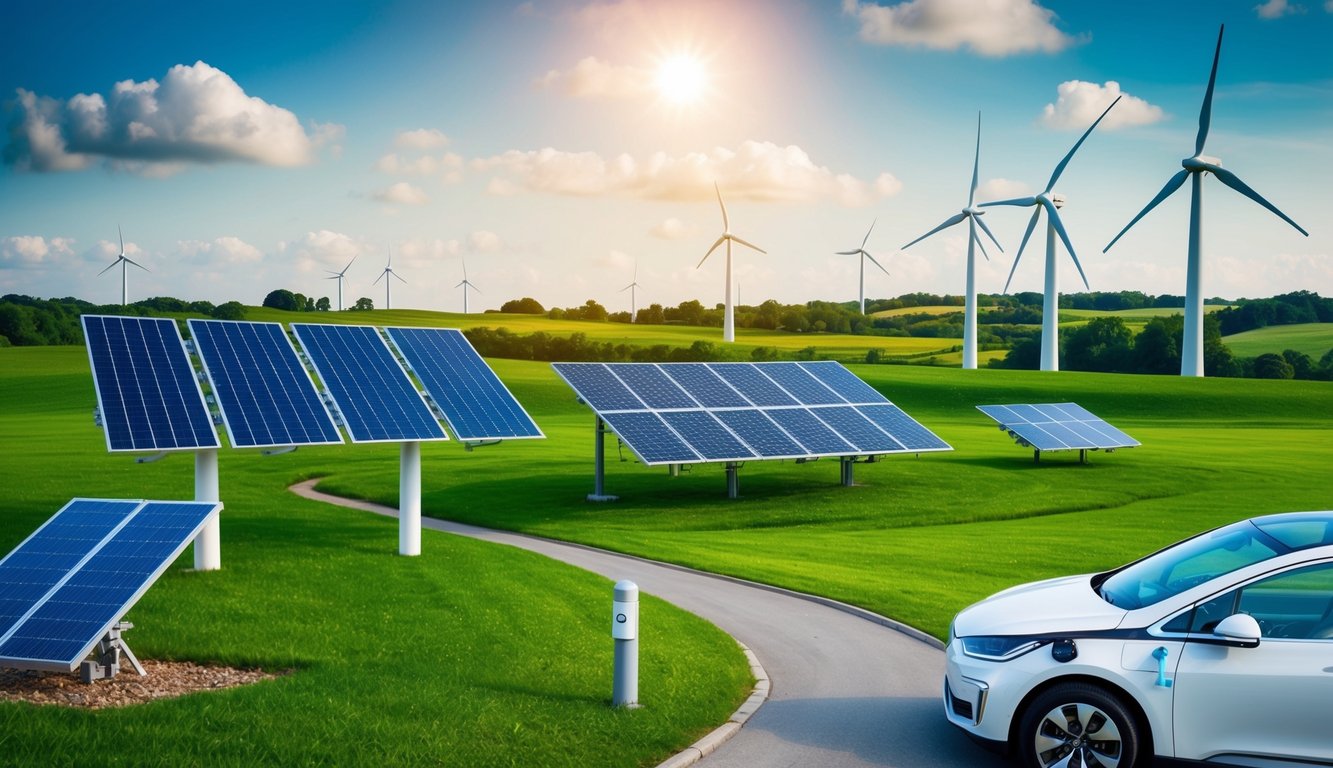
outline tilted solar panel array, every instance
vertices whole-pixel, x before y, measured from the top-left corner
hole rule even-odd
[[[451,329],[386,327],[387,334],[443,414],[455,436],[462,441],[545,437],[539,428],[459,330]]]
[[[812,362],[736,363],[553,363],[553,368],[646,465],[863,455],[951,450],[950,446],[835,361]]]
[[[169,319],[113,316],[83,315],[82,322],[109,451],[157,451],[217,448],[219,441],[175,321]]]
[[[976,407],[1030,446],[1040,451],[1110,449],[1139,446],[1139,442],[1075,403],[983,405]]]
[[[72,671],[110,629],[172,563],[222,505],[217,502],[179,502],[74,499],[0,562],[0,600],[5,617],[0,625],[0,666]]]
[[[188,321],[192,337],[219,406],[233,447],[271,447],[295,445],[339,444],[343,441],[332,418],[322,403],[313,383],[280,323],[192,319]]]

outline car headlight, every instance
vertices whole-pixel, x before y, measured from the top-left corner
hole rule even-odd
[[[1027,637],[989,636],[972,636],[961,638],[964,653],[971,657],[994,661],[1007,661],[1025,654],[1041,646],[1043,642]]]

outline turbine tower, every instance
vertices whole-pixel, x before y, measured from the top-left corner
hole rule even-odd
[[[343,282],[347,271],[355,260],[356,255],[343,270],[339,272],[325,269],[331,276],[324,279],[333,279],[337,280],[338,298],[338,311],[343,311]]]
[[[372,285],[384,278],[386,285],[386,296],[385,309],[391,309],[391,297],[390,290],[391,280],[387,279],[389,277],[395,278],[406,284],[406,280],[402,278],[394,272],[391,265],[392,259],[391,243],[388,252],[388,260],[385,268],[380,275]]]
[[[120,264],[122,270],[122,306],[127,306],[127,265],[132,265],[149,272],[149,270],[126,256],[124,247],[123,234],[118,224],[118,231],[120,242],[120,250],[116,260],[98,274],[98,277]]]
[[[865,262],[867,258],[888,276],[888,272],[870,253],[865,250],[865,246],[877,220],[874,220],[859,249],[837,253],[841,255],[860,255],[859,301],[860,313],[865,315],[865,299],[864,282]]]
[[[1211,173],[1226,185],[1266,208],[1307,237],[1309,233],[1243,182],[1233,173],[1222,168],[1220,159],[1202,154],[1210,126],[1213,95],[1224,29],[1224,24],[1220,30],[1208,84],[1202,105],[1194,155],[1181,161],[1183,170],[1176,173],[1142,211],[1137,214],[1103,250],[1107,251],[1139,220],[1183,185],[1187,177],[1192,177],[1192,191],[1190,212],[1183,341],[1181,347],[1181,376],[1204,376],[1203,340],[1203,304],[1201,276],[1202,185],[1205,174]]]
[[[1059,371],[1058,286],[1058,270],[1056,236],[1060,238],[1079,272],[1085,287],[1090,286],[1057,211],[1066,203],[1064,196],[1051,191],[1077,150],[1100,122],[1120,100],[1122,96],[1116,98],[1085,132],[1056,167],[1044,191],[1036,196],[984,203],[983,207],[998,205],[1024,206],[1035,207],[1004,288],[1006,293],[1027,242],[1032,234],[1043,209],[1047,212],[1048,224],[1047,232],[1042,340],[1040,369],[1044,371]]]
[[[731,245],[733,241],[757,251],[766,254],[764,250],[731,233],[726,209],[720,194],[720,190],[715,181],[715,190],[721,210],[724,226],[723,232],[711,247],[696,267],[697,270],[717,248],[725,242],[726,245],[725,280],[724,292],[725,302],[723,333],[723,342],[734,342],[734,328]]]
[[[465,258],[462,258],[463,280],[454,287],[459,288],[460,286],[463,290],[463,314],[468,314],[468,290],[469,288],[480,293],[482,292],[473,284],[467,279],[466,263]]]
[[[990,261],[977,231],[978,225],[1002,253],[1002,247],[981,218],[985,211],[975,206],[975,197],[978,184],[979,156],[981,117],[979,112],[976,148],[974,158],[974,169],[967,207],[930,231],[905,245],[902,250],[966,219],[969,225],[966,279],[964,341],[962,367],[968,369],[977,369],[977,307],[975,283],[975,250],[980,247],[983,257]]]
[[[637,314],[636,289],[640,287],[637,281],[637,262],[636,262],[633,281],[619,291],[623,293],[626,289],[631,292],[631,323],[635,322]]]

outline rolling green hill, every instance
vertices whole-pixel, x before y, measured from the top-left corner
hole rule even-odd
[[[1289,348],[1308,355],[1316,362],[1333,347],[1333,323],[1308,323],[1302,324],[1270,326],[1227,336],[1222,339],[1236,356],[1253,357],[1266,353],[1280,353]]]

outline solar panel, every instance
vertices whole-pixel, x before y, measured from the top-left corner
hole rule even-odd
[[[190,319],[188,323],[194,343],[222,413],[232,447],[266,447],[321,444],[339,444],[343,441],[332,418],[319,399],[318,392],[281,325],[277,323]]]
[[[800,367],[830,388],[838,393],[848,402],[858,404],[872,404],[887,403],[888,401],[883,395],[840,364],[832,361],[798,362]]]
[[[700,405],[656,365],[624,364],[609,364],[606,368],[651,409],[696,408]]]
[[[1074,403],[986,405],[976,407],[997,422],[1023,444],[1039,451],[1115,449],[1141,445],[1136,440]]]
[[[763,412],[802,445],[806,450],[807,455],[814,457],[845,455],[856,455],[858,451],[856,447],[842,437],[826,423],[815,416],[808,408],[782,408],[780,409],[767,409]]]
[[[386,332],[434,401],[441,408],[450,427],[458,439],[466,441],[492,439],[537,438],[545,437],[535,423],[459,330],[450,329],[422,328],[387,328]]]
[[[691,411],[664,411],[659,414],[697,453],[707,461],[739,461],[756,458],[756,454],[748,449],[721,423],[706,411],[699,410]]]
[[[581,399],[598,412],[629,410],[645,410],[646,406],[612,371],[603,364],[586,364],[554,363],[553,367],[575,390]]]
[[[137,502],[74,500],[15,552],[20,552],[35,539],[43,536],[53,522],[64,521],[69,513],[98,518],[94,528],[100,530],[109,520],[105,515],[124,515],[113,529],[94,541],[90,535],[78,539],[79,548],[70,543],[68,555],[79,554],[78,562],[68,567],[23,616],[0,637],[0,666],[63,670],[73,670],[111,628],[173,562],[221,506],[219,502]]]
[[[797,405],[798,401],[762,373],[756,365],[745,363],[712,363],[707,366],[721,378],[729,383],[755,407]]]
[[[377,330],[369,326],[301,324],[294,323],[290,326],[337,407],[353,442],[366,442],[448,440],[444,430]]]
[[[754,409],[743,410],[720,410],[714,412],[714,416],[729,427],[737,436],[757,454],[765,459],[798,458],[808,457],[810,453],[772,420],[761,411]]]
[[[81,319],[109,451],[152,451],[183,450],[219,447],[219,441],[175,321],[159,318],[83,315]]]
[[[844,404],[848,402],[813,376],[795,362],[766,364],[759,370],[804,405]]]
[[[704,363],[682,363],[659,366],[662,371],[685,390],[693,399],[706,408],[720,408],[745,407],[751,404],[730,385],[724,381]]]
[[[645,411],[604,412],[601,417],[643,463],[647,465],[692,463],[702,460],[656,413]]]
[[[856,410],[881,429],[891,435],[908,450],[923,451],[950,450],[949,445],[928,429],[913,419],[898,407],[886,401],[884,404],[856,406]]]

